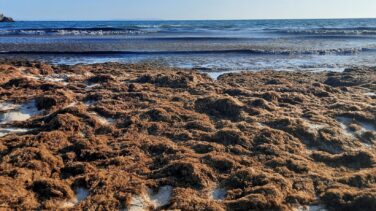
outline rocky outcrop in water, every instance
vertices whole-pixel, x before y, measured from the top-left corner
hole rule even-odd
[[[372,69],[348,70],[342,73],[320,73],[267,71],[225,74],[216,80],[198,72],[187,70],[164,69],[146,65],[124,65],[113,63],[89,65],[61,66],[27,62],[0,63],[0,204],[4,209],[43,210],[69,209],[76,210],[307,210],[317,210],[324,208],[331,210],[376,210],[376,71]]]
[[[12,18],[4,16],[3,14],[0,14],[0,22],[14,22],[14,20]]]

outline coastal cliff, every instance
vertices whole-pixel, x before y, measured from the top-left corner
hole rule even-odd
[[[0,22],[14,22],[14,21],[11,17],[7,17],[2,14],[0,14]]]

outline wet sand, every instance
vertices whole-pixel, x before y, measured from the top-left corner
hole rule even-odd
[[[60,66],[29,62],[1,62],[0,70],[0,207],[5,209],[142,210],[302,210],[326,209],[331,210],[376,210],[376,196],[376,69],[349,69],[342,73],[321,72],[317,73],[269,71],[225,74],[214,80],[207,75],[195,71],[174,69],[145,65],[125,65],[113,63],[90,65]]]

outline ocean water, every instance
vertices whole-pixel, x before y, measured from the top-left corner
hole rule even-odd
[[[346,68],[356,66],[376,66],[376,19],[339,19],[337,20],[248,20],[226,21],[113,21],[39,22],[35,21],[29,22],[0,23],[0,58],[19,58],[41,60],[61,64],[94,63],[110,61],[128,63],[147,62],[179,67],[199,69],[203,71],[219,72],[226,71],[275,69],[280,70],[301,70],[318,71],[325,70],[340,71]]]

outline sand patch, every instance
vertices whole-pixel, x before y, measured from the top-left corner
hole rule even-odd
[[[19,106],[8,102],[2,102],[4,103],[0,103],[0,111],[3,112],[10,110],[13,110],[17,108]]]
[[[108,125],[112,124],[115,120],[112,118],[106,118],[102,116],[101,117],[98,113],[94,112],[90,112],[90,114],[94,116],[102,125]]]
[[[227,195],[227,191],[223,188],[216,188],[212,189],[209,193],[209,198],[213,200],[220,201],[224,200],[225,199]]]
[[[225,74],[232,73],[238,73],[242,71],[218,71],[220,72],[216,71],[214,72],[205,72],[209,77],[215,80],[218,80],[219,77]],[[204,72],[203,70],[202,72]]]
[[[75,189],[75,198],[69,201],[67,201],[63,202],[60,206],[61,209],[67,209],[72,208],[82,201],[86,199],[89,195],[89,193],[88,189],[80,187]]]
[[[32,117],[37,115],[41,113],[37,108],[34,100],[32,100],[21,105],[17,105],[11,110],[0,114],[0,122],[4,124],[12,122],[21,121],[25,121]],[[11,107],[10,105],[7,106]]]
[[[50,82],[59,83],[65,86],[68,85],[68,82],[66,82],[69,78],[69,76],[67,75],[62,75],[54,74],[56,75],[47,76],[43,78],[41,78],[45,81]]]
[[[16,134],[21,133],[25,133],[31,130],[23,128],[14,128],[8,127],[10,128],[0,128],[0,137],[3,137],[9,134],[13,134],[12,133]]]
[[[87,91],[93,90],[92,89],[100,86],[100,84],[90,84],[92,85],[87,85],[85,89]]]
[[[84,101],[84,104],[89,107],[96,104],[98,102],[94,100],[86,100],[88,101]]]
[[[353,123],[358,125],[362,127],[364,131],[376,131],[376,126],[368,122],[356,120],[348,117],[337,117],[337,120],[341,122],[341,126],[345,127],[343,128],[348,128],[349,125]]]
[[[293,210],[297,211],[325,211],[329,210],[327,209],[322,205],[310,205],[308,206],[302,206],[296,209]]]
[[[368,122],[357,120],[347,117],[346,117],[341,116],[336,118],[340,123],[340,125],[343,130],[345,135],[352,137],[352,138],[361,140],[363,145],[367,147],[372,147],[373,143],[373,141],[372,140],[368,140],[364,137],[368,136],[364,134],[369,133],[375,133],[376,131],[376,126],[373,124]],[[359,128],[356,130],[352,129],[352,125],[357,125],[355,126]]]
[[[311,132],[316,132],[320,130],[321,129],[328,127],[328,126],[329,125],[325,124],[314,123],[306,119],[307,127],[308,125],[308,130]]]
[[[145,194],[141,196],[133,196],[130,204],[126,211],[142,211],[149,210],[150,207],[153,207],[155,209],[163,206],[168,204],[170,201],[173,188],[172,186],[161,186],[157,193],[153,193],[150,189],[147,194]]]
[[[374,92],[367,92],[369,93],[365,93],[364,95],[372,97],[376,97],[376,93]]]

